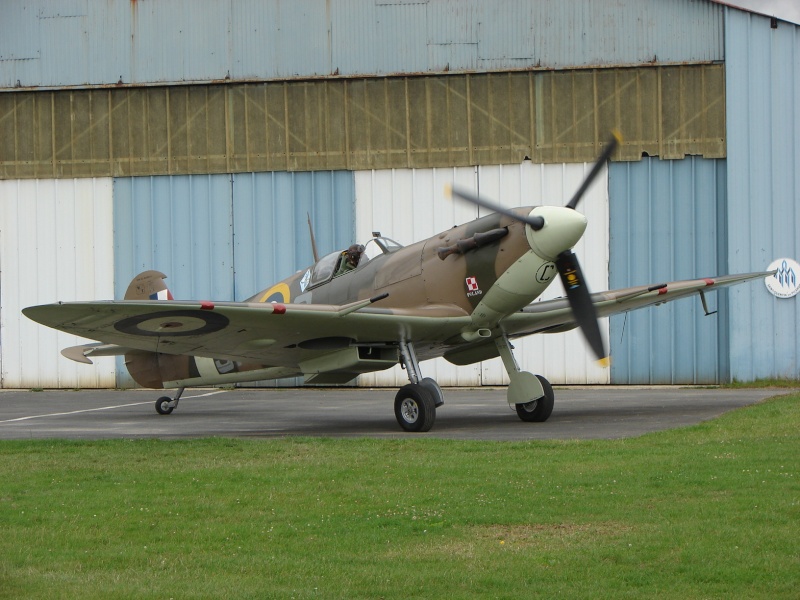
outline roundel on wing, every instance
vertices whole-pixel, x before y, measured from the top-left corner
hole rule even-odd
[[[150,313],[122,319],[113,326],[118,332],[139,336],[183,336],[207,334],[219,331],[229,325],[229,319],[222,314],[200,310],[173,310]]]
[[[290,290],[287,284],[283,283],[279,283],[266,291],[259,300],[259,302],[280,303],[290,303]]]

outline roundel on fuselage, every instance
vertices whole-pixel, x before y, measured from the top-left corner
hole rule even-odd
[[[280,303],[290,303],[290,290],[287,284],[283,283],[278,283],[264,293],[259,300],[259,302]]]

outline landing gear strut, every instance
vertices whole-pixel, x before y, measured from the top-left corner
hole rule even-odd
[[[505,335],[496,339],[495,342],[508,374],[510,381],[507,393],[507,399],[509,404],[514,406],[520,419],[526,422],[545,422],[550,416],[554,406],[554,393],[551,385],[544,377],[520,370],[512,351],[512,347]]]
[[[400,388],[395,398],[395,415],[402,429],[409,432],[425,432],[430,430],[435,422],[436,408],[444,403],[442,390],[432,378],[420,378],[420,371],[413,345],[401,340],[400,349],[403,366],[406,370],[410,383]]]
[[[160,397],[155,404],[156,411],[162,415],[168,415],[172,413],[175,408],[177,408],[179,400],[185,389],[186,388],[180,387],[177,392],[174,399],[167,396]]]

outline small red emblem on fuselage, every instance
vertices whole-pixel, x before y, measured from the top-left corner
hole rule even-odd
[[[466,278],[467,297],[471,297],[483,294],[479,287],[476,277],[471,276]]]

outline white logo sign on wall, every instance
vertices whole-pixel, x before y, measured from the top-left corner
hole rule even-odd
[[[766,277],[765,282],[766,286],[771,293],[779,298],[790,298],[796,295],[800,292],[800,264],[789,258],[779,258],[771,263],[768,268],[769,271],[776,270],[776,274]]]

